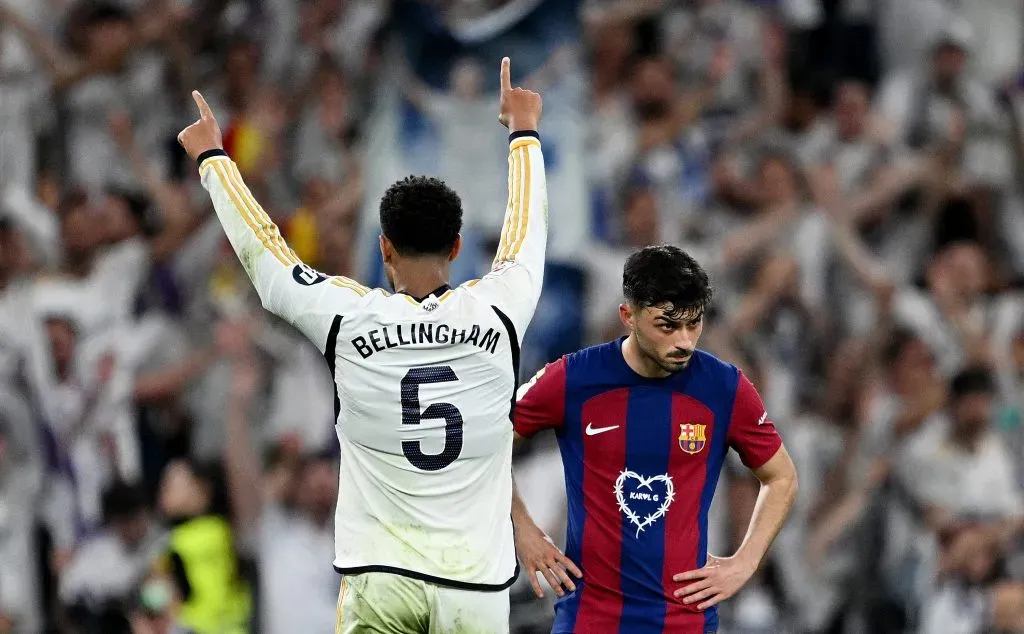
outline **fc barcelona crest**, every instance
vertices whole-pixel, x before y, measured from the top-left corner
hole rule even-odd
[[[706,441],[706,434],[705,436],[706,425],[688,423],[680,424],[679,445],[683,451],[689,454],[697,454],[705,447]]]

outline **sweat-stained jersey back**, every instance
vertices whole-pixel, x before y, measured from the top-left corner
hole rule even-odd
[[[513,134],[510,138],[508,205],[499,250],[490,274],[454,289],[443,286],[424,299],[367,288],[346,277],[328,277],[303,264],[286,245],[278,229],[248,191],[232,161],[220,152],[202,158],[200,172],[232,245],[255,286],[265,308],[282,317],[308,336],[323,352],[334,377],[336,428],[341,448],[335,567],[342,573],[389,572],[458,588],[496,591],[510,586],[518,573],[510,515],[512,426],[510,414],[517,383],[519,348],[541,292],[547,233],[546,183],[540,142],[535,132]]]

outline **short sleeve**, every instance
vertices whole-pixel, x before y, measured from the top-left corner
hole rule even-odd
[[[745,465],[751,469],[759,468],[771,459],[782,446],[782,440],[773,422],[769,417],[761,398],[753,385],[742,372],[740,372],[728,434],[729,445],[736,450]]]
[[[515,432],[520,436],[529,437],[545,429],[556,429],[563,426],[565,411],[566,375],[566,363],[564,357],[540,369],[530,381],[522,385],[518,391],[513,423]]]

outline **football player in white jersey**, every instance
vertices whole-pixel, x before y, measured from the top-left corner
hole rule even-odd
[[[517,380],[519,348],[541,292],[547,236],[547,205],[544,161],[537,131],[542,107],[540,95],[511,85],[508,58],[501,65],[500,122],[510,130],[508,203],[499,247],[492,270],[482,278],[452,289],[448,285],[450,263],[459,255],[462,212],[459,197],[440,180],[412,176],[389,187],[380,204],[380,249],[393,293],[365,287],[352,279],[322,274],[301,263],[244,183],[236,166],[224,152],[220,129],[202,95],[192,93],[202,116],[179,135],[179,141],[199,166],[201,177],[231,243],[266,308],[292,324],[322,349],[335,381],[336,429],[341,448],[334,565],[342,575],[337,632],[452,633],[508,632],[508,589],[518,574],[510,515],[512,426],[510,416]]]

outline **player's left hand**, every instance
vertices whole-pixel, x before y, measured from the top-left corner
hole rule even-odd
[[[195,160],[204,152],[215,149],[223,149],[223,142],[222,133],[211,109],[201,94],[197,91],[193,91],[192,96],[199,110],[200,116],[199,120],[184,129],[177,138],[190,157]]]
[[[709,554],[706,565],[699,569],[674,575],[673,580],[677,582],[693,582],[674,592],[674,597],[684,597],[684,604],[698,603],[697,609],[703,611],[735,595],[753,575],[757,566],[743,559],[736,557],[717,557]]]

